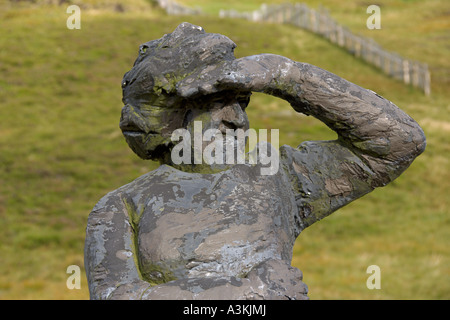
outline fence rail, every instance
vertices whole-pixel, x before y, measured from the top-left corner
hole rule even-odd
[[[260,9],[252,12],[238,12],[234,10],[221,10],[219,16],[222,18],[241,18],[253,21],[259,21],[273,23],[278,23],[291,24],[323,36],[331,42],[339,46],[344,48],[349,52],[359,58],[377,67],[390,76],[418,88],[422,89],[425,94],[429,95],[431,91],[430,85],[431,85],[430,73],[427,64],[404,58],[395,53],[386,51],[377,43],[372,39],[367,38],[353,34],[350,30],[336,22],[329,14],[327,10],[321,8],[317,10],[309,8],[306,4],[300,3],[294,4],[268,5],[263,4]]]

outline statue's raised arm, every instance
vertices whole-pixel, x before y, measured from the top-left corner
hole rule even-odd
[[[189,80],[179,84],[180,95],[191,97],[199,94],[207,94],[226,89],[261,92],[276,96],[289,102],[296,111],[317,118],[337,133],[339,139],[332,141],[309,141],[301,143],[297,148],[286,146],[281,147],[281,157],[286,169],[291,175],[299,210],[300,229],[303,229],[333,212],[339,208],[380,186],[384,186],[399,176],[425,148],[426,142],[423,131],[415,121],[391,102],[372,91],[365,89],[321,68],[305,63],[296,62],[285,57],[271,54],[259,54],[227,62],[213,70],[195,75],[200,81]]]

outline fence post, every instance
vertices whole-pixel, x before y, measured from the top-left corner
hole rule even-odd
[[[294,10],[292,23],[296,26],[299,27],[300,25],[300,8],[298,3],[295,3],[294,6]]]
[[[411,83],[410,82],[409,65],[409,61],[407,59],[403,59],[402,63],[403,71],[403,81],[407,84]]]
[[[266,4],[262,4],[260,8],[261,15],[260,18],[262,21],[266,20],[267,15],[268,11],[268,8]]]
[[[304,10],[303,15],[303,27],[308,30],[310,30],[311,29],[310,24],[310,9],[305,4],[303,7]]]
[[[345,42],[343,28],[341,25],[337,25],[337,41],[339,46],[341,47],[345,47]]]
[[[361,45],[361,55],[364,60],[364,61],[368,61],[368,56],[367,51],[368,53],[367,47],[367,43],[363,38],[359,37],[358,37],[360,41]]]
[[[373,48],[374,55],[373,60],[374,58],[374,63],[378,68],[382,69],[382,65],[381,52],[377,44]]]
[[[316,17],[317,19],[315,12],[314,8],[313,10],[312,8],[310,11],[310,26],[311,30],[314,30],[312,31],[317,32],[316,25]]]
[[[296,3],[293,8],[292,18],[291,19],[291,23],[296,26],[300,26],[299,20],[300,16],[300,11],[297,3]]]
[[[424,92],[426,96],[430,95],[431,91],[431,76],[427,65],[425,64],[425,75],[424,88]]]
[[[353,54],[355,54],[354,43],[352,39],[352,34],[345,28],[343,28],[343,39],[345,48]]]
[[[321,7],[319,11],[318,9],[318,24],[319,34],[329,39],[329,31],[327,18],[325,12],[326,11],[322,8]]]
[[[417,62],[415,61],[413,62],[412,63],[412,85],[418,87],[419,85],[419,66]]]
[[[355,54],[357,57],[361,57],[362,53],[361,54],[362,50],[362,46],[361,39],[357,36],[354,37],[355,43]]]
[[[289,2],[286,6],[287,15],[286,18],[286,23],[292,23],[293,12],[293,8],[294,9],[292,4],[290,3]]]
[[[382,71],[387,74],[388,74],[388,68],[386,62],[386,55],[385,51],[381,50],[380,51],[380,60]]]

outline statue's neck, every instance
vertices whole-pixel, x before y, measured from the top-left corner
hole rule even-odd
[[[234,164],[211,164],[213,165],[205,164],[175,164],[171,162],[165,163],[160,162],[162,163],[160,164],[165,164],[174,168],[181,171],[189,173],[211,174],[220,172],[228,170],[232,168]]]

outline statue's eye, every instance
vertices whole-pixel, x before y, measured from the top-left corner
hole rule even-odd
[[[248,96],[244,96],[246,97],[240,97],[238,98],[238,102],[243,110],[244,109],[248,106],[248,105],[250,101],[250,97]]]
[[[217,98],[213,100],[214,103],[221,104],[225,104],[226,102],[227,101],[223,98]]]

